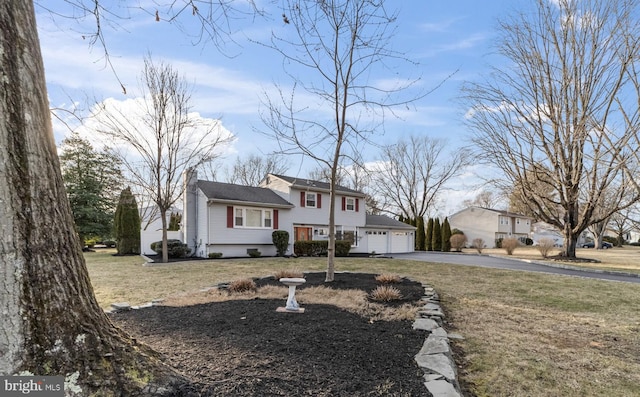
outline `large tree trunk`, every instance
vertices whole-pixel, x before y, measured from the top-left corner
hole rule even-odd
[[[97,303],[90,282],[62,180],[51,125],[42,59],[40,52],[32,0],[0,1],[0,270],[0,309],[2,316],[0,339],[0,374],[32,373],[38,375],[62,375],[77,386],[67,389],[67,395],[89,395],[111,391],[116,395],[137,395],[146,382],[141,381],[149,376],[160,384],[168,381],[167,373],[147,348],[137,345],[112,324]]]

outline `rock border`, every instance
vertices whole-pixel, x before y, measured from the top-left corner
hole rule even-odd
[[[449,344],[449,339],[464,339],[460,335],[446,332],[442,326],[443,320],[445,316],[441,309],[439,295],[430,285],[422,284],[426,294],[421,299],[424,304],[418,313],[417,317],[412,326],[414,330],[423,330],[430,332],[421,349],[414,358],[418,365],[424,372],[424,384],[428,391],[435,397],[461,397],[460,386],[457,377],[456,365]]]

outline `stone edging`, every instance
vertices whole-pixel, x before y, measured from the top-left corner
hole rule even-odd
[[[424,384],[428,391],[435,397],[461,397],[460,387],[457,377],[457,372],[449,344],[449,339],[462,339],[461,335],[446,332],[442,327],[444,315],[441,309],[439,296],[433,288],[423,284],[425,294],[421,300],[425,304],[419,311],[416,319],[413,324],[413,329],[429,331],[429,334],[421,349],[414,358],[418,366],[424,371]]]

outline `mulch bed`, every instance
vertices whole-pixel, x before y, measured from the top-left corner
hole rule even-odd
[[[110,315],[112,321],[134,337],[162,354],[165,362],[187,376],[193,383],[187,388],[203,396],[429,396],[422,379],[422,373],[413,360],[426,338],[425,332],[412,330],[412,321],[373,321],[330,305],[304,304],[305,313],[277,313],[276,308],[285,304],[283,300],[254,299],[202,304],[182,307],[158,306]],[[331,288],[359,289],[371,292],[378,284],[372,274],[350,273],[337,273]],[[418,300],[424,292],[420,283],[404,279],[400,284],[393,284],[402,292],[404,303]],[[326,285],[323,273],[310,273],[305,275],[307,282],[298,289],[317,285]],[[258,285],[279,284],[274,278],[256,280]]]

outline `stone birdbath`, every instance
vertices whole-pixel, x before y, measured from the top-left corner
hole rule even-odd
[[[297,286],[305,283],[307,281],[303,278],[280,278],[279,281],[289,287],[289,293],[285,309],[280,307],[276,310],[279,311],[294,312],[303,313],[305,308],[300,308],[295,298],[295,292]]]

